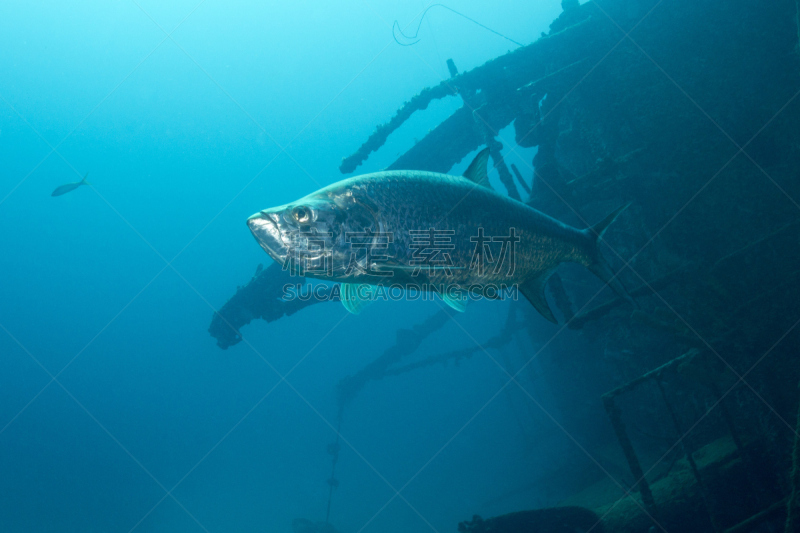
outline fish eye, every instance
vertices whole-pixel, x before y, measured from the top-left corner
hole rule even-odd
[[[298,223],[304,223],[310,221],[311,217],[311,212],[309,208],[302,206],[298,206],[292,209],[292,215]]]

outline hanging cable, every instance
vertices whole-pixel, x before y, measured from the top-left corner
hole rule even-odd
[[[427,18],[427,22],[431,37],[433,41],[437,56],[438,60],[438,64],[441,65],[442,61],[442,57],[439,51],[438,44],[436,40],[435,33],[432,26],[431,19]]]
[[[519,46],[523,46],[522,44],[504,35],[457,11],[443,4],[433,4],[426,9],[422,14],[418,25],[413,35],[409,36],[404,33],[400,27],[399,23],[396,19],[393,24],[392,31],[394,40],[402,46],[410,46],[416,44],[420,40],[418,36],[421,25],[428,11],[435,7],[442,7],[466,19],[491,32]],[[413,40],[413,42],[405,44],[399,41],[396,34],[398,33],[408,40]]]

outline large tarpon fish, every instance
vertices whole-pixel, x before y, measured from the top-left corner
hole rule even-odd
[[[360,312],[364,299],[358,289],[364,286],[409,285],[438,288],[443,300],[456,309],[463,310],[466,298],[452,297],[449,287],[471,288],[491,285],[515,285],[546,319],[557,322],[545,298],[545,284],[560,262],[574,262],[584,265],[625,299],[632,301],[599,252],[598,240],[624,207],[617,210],[594,226],[581,230],[566,225],[520,202],[491,190],[487,176],[488,148],[479,153],[463,176],[417,171],[383,171],[342,180],[289,204],[263,210],[248,218],[248,226],[263,249],[276,261],[304,276],[342,282],[341,300],[351,312]]]

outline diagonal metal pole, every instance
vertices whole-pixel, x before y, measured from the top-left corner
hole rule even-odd
[[[692,454],[693,451],[690,445],[688,436],[681,426],[679,419],[675,410],[668,398],[660,374],[655,380],[661,396],[670,416],[674,427],[678,435],[686,435],[681,441],[680,445],[690,466],[693,475],[698,485],[703,502],[713,529],[717,533],[722,531],[716,520],[711,505],[711,497],[707,487],[703,481],[696,463]]]
[[[621,413],[619,408],[614,401],[615,396],[610,394],[603,395],[603,404],[608,415],[623,452],[628,462],[632,474],[637,482],[633,485],[632,490],[638,489],[641,495],[643,504],[652,517],[658,517],[658,510],[651,490],[639,461],[621,418]]]
[[[798,407],[797,430],[795,434],[794,444],[792,452],[792,469],[790,475],[791,493],[787,503],[787,517],[785,527],[785,533],[794,533],[800,530],[800,407]],[[798,0],[799,8],[800,9],[800,0]],[[800,17],[800,10],[797,16]],[[800,388],[800,383],[797,387]]]

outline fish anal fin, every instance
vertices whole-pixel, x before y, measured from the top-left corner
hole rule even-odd
[[[492,189],[492,188],[488,179],[487,170],[487,165],[490,152],[489,148],[486,148],[478,153],[462,176],[476,184]]]
[[[519,286],[519,290],[537,310],[537,311],[549,321],[557,324],[558,322],[548,304],[545,293],[545,289],[548,279],[554,270],[548,270],[537,275],[527,280]]]

